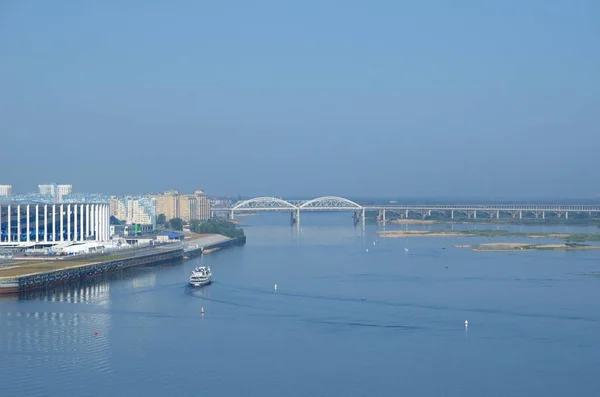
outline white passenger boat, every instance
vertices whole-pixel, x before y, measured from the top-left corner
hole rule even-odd
[[[206,266],[195,267],[190,277],[190,284],[194,286],[202,286],[210,284],[212,281],[212,276],[210,267]]]

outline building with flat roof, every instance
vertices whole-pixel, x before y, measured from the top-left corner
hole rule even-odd
[[[184,222],[188,222],[192,220],[206,220],[210,218],[210,212],[211,204],[207,195],[201,190],[194,191],[194,194],[181,194],[175,190],[168,190],[164,194],[151,196],[155,199],[156,207],[155,213],[158,215],[164,214],[167,221],[176,218],[181,218]]]
[[[153,231],[156,226],[156,203],[154,198],[149,196],[110,196],[110,215],[128,224],[143,225],[150,226]]]
[[[72,193],[72,185],[54,184],[44,184],[38,185],[39,193],[42,196],[46,196],[53,197],[54,201],[61,202],[63,197]]]
[[[163,193],[164,194],[154,195],[150,196],[155,199],[155,212],[157,215],[164,214],[167,220],[179,217],[179,192],[174,190],[170,190]]]
[[[0,185],[0,197],[5,197],[12,196],[12,185]]]
[[[108,241],[110,237],[110,216],[108,203],[49,203],[25,201],[0,201],[0,245],[19,245],[35,243],[77,242],[90,240],[99,241]]]

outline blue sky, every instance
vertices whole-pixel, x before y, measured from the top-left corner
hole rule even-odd
[[[73,183],[75,190],[142,193],[174,188],[190,192],[199,188],[215,194],[297,196],[325,195],[423,197],[594,197],[600,193],[599,121],[600,97],[600,3],[593,1],[310,1],[66,1],[55,2],[6,0],[0,3],[0,75],[1,181],[20,191],[34,190],[39,182]]]

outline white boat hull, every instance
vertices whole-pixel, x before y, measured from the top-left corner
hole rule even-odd
[[[193,286],[198,287],[211,284],[212,280],[210,279],[206,279],[208,280],[190,280],[190,284]]]

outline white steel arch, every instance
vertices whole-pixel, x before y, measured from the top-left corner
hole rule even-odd
[[[361,210],[364,208],[362,206],[352,201],[342,197],[332,196],[325,196],[323,197],[319,197],[308,201],[299,206],[299,210],[327,211],[354,211]]]
[[[231,211],[287,211],[296,210],[299,208],[287,201],[278,198],[272,197],[259,197],[240,202],[235,205],[231,208]]]

